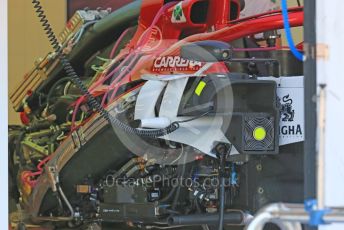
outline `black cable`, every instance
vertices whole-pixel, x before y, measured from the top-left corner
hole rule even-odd
[[[26,134],[26,132],[25,131],[21,131],[17,138],[16,142],[16,146],[15,151],[16,154],[19,158],[20,166],[24,166],[26,163],[26,161],[23,154],[22,150],[22,146],[21,142],[22,142]]]
[[[203,117],[207,115],[211,112],[212,112],[213,108],[210,108],[209,110],[204,113],[189,119],[184,120],[180,121],[178,121],[179,125],[181,123],[184,123],[192,121]]]
[[[220,198],[219,204],[220,202],[219,209],[219,221],[218,228],[219,230],[223,230],[224,223],[224,219],[225,199],[225,178],[222,176],[220,179],[220,196],[219,200]]]
[[[66,78],[62,78],[55,82],[48,92],[46,102],[48,106],[50,103],[51,97],[54,91],[57,86],[64,82],[68,82],[73,81],[72,78],[68,77],[64,77]]]
[[[216,148],[217,155],[219,158],[219,169],[218,167],[220,184],[219,195],[219,213],[218,228],[219,230],[223,230],[224,224],[224,219],[225,201],[225,194],[226,196],[225,189],[226,169],[225,170],[226,163],[226,159],[227,155],[231,150],[231,146],[227,147],[223,144],[219,144]]]
[[[301,4],[300,0],[297,0],[297,3],[300,8]]]
[[[67,75],[67,76],[71,78],[73,83],[77,86],[86,97],[90,104],[100,115],[102,117],[117,128],[118,128],[130,134],[148,137],[155,138],[166,135],[173,132],[179,128],[179,122],[174,122],[166,128],[153,130],[142,129],[138,129],[131,127],[114,117],[110,115],[108,111],[101,106],[101,105],[89,91],[80,78],[79,78],[67,57],[62,51],[59,43],[55,34],[52,29],[46,16],[39,0],[32,0],[34,7],[46,34],[49,40],[51,45],[57,54]]]
[[[178,177],[180,178],[180,183],[177,187],[175,196],[171,207],[173,211],[174,210],[175,210],[177,206],[180,196],[181,188],[183,185],[183,180],[185,175],[186,167],[187,154],[188,156],[187,152],[183,152],[184,155],[182,159],[181,165],[181,169],[180,173]]]

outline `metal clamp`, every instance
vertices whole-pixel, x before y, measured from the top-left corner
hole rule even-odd
[[[313,199],[309,199],[304,202],[305,211],[308,213],[309,213],[309,225],[312,226],[316,226],[328,224],[324,219],[324,216],[331,212],[331,209],[318,209],[318,204],[317,200]]]

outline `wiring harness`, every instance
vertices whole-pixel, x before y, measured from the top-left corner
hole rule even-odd
[[[120,129],[130,134],[146,137],[155,138],[163,136],[173,132],[179,128],[180,126],[178,122],[173,122],[165,128],[161,129],[139,129],[131,127],[116,118],[109,113],[96,99],[88,90],[74,69],[66,55],[62,51],[61,46],[58,41],[56,36],[46,16],[39,0],[32,0],[33,5],[51,45],[56,53],[57,53],[63,67],[67,75],[72,81],[81,91],[86,97],[92,108],[96,110],[100,115],[102,117],[110,123],[116,128]]]

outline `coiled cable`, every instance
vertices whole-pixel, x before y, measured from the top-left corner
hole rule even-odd
[[[160,137],[166,135],[175,131],[180,127],[178,122],[174,122],[165,128],[161,129],[156,129],[152,130],[142,129],[133,128],[122,122],[110,114],[96,99],[89,91],[77,74],[67,57],[62,51],[61,46],[58,41],[56,36],[46,16],[39,0],[32,0],[32,2],[38,17],[39,18],[44,30],[51,45],[57,54],[65,71],[67,76],[71,78],[73,83],[76,85],[85,96],[92,108],[96,110],[100,115],[102,117],[110,123],[116,128],[118,128],[130,134],[147,137],[154,138]]]

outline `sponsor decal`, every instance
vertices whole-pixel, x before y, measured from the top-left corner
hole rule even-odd
[[[287,121],[291,122],[294,121],[295,111],[292,106],[293,102],[293,100],[291,99],[289,94],[282,98],[281,108],[280,113],[281,111],[281,117],[282,121]]]
[[[146,52],[154,50],[159,47],[162,42],[162,33],[159,27],[155,26],[151,28],[151,30],[147,41],[143,48],[142,47],[142,51]],[[145,32],[140,39],[144,39],[145,35]]]
[[[278,103],[280,112],[279,131],[279,145],[281,146],[304,141],[305,132],[304,127],[305,120],[304,115],[304,76],[291,76],[285,77],[281,76],[280,78],[266,77],[261,77],[258,79],[265,80],[271,80],[276,82],[277,86],[277,91]]]
[[[203,65],[201,62],[189,60],[184,59],[179,56],[166,56],[162,57],[158,57],[154,62],[152,71],[156,72],[167,71],[196,71],[200,69]]]
[[[281,126],[280,130],[280,134],[283,135],[303,135],[301,126],[302,125],[298,124],[295,126]]]
[[[290,94],[290,93],[287,94],[282,96],[278,98],[278,99],[280,103],[280,134],[283,139],[289,139],[291,140],[295,138],[303,138],[303,122],[300,122],[301,120],[296,112],[296,109],[294,109],[293,99]],[[304,109],[300,106],[296,108],[299,110],[297,111],[300,111]],[[297,116],[299,119],[295,119]],[[296,98],[295,96],[294,99]]]
[[[172,14],[172,18],[171,19],[172,23],[184,23],[186,22],[186,18],[184,14],[182,6],[182,2],[181,2],[176,5],[175,6]]]

